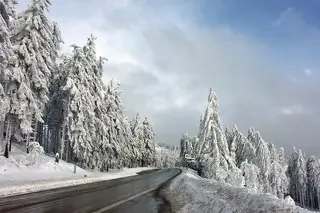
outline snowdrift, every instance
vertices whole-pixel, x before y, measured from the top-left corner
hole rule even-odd
[[[289,213],[303,213],[312,212],[296,206],[294,204],[284,200],[281,200],[271,195],[265,194],[258,194],[250,193],[246,188],[238,188],[212,180],[202,178],[193,171],[188,169],[172,181],[168,187],[164,188],[161,192],[162,196],[170,202],[174,211],[178,213],[210,213],[214,212],[225,213],[280,213],[284,212]]]

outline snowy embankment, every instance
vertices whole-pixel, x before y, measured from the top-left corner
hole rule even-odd
[[[78,167],[76,169],[76,173],[74,173],[74,165],[61,160],[58,164],[55,161],[54,157],[50,157],[45,155],[32,152],[28,155],[18,147],[13,145],[13,149],[9,158],[8,159],[0,155],[0,197],[21,194],[56,188],[82,184],[105,180],[114,179],[129,176],[137,175],[137,173],[145,170],[154,169],[150,167],[140,168],[126,168],[114,170],[107,172],[101,172],[85,170]]]
[[[171,203],[173,211],[177,213],[210,213],[214,212],[225,213],[276,213],[294,213],[308,213],[312,212],[295,206],[295,204],[286,200],[281,200],[271,195],[250,193],[246,188],[238,188],[212,180],[200,178],[193,170],[188,169],[172,181],[173,182],[161,192],[163,197],[164,197]]]

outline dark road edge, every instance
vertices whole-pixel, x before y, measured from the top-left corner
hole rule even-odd
[[[179,171],[178,173],[170,178],[165,182],[156,187],[143,192],[138,195],[136,195],[111,206],[109,206],[93,213],[107,213],[112,212],[119,207],[122,207],[120,206],[125,205],[130,206],[130,202],[135,199],[138,199],[146,194],[151,193],[153,193],[155,197],[153,198],[157,200],[161,200],[160,204],[156,205],[158,206],[158,213],[171,213],[171,205],[162,195],[161,197],[160,190],[161,190],[167,186],[173,179],[182,173],[182,170],[179,168],[172,168],[174,169],[178,169]],[[148,172],[151,171],[153,170],[148,170]],[[127,212],[131,212],[131,209],[130,211]],[[120,211],[115,211],[118,212]],[[138,211],[133,211],[136,212]]]
[[[165,182],[181,173],[181,169],[162,169],[143,173],[139,175],[91,183],[54,189],[7,197],[0,198],[0,212],[66,212],[89,212],[96,211],[107,206],[132,197],[137,194],[159,187]]]
[[[179,173],[171,178],[167,181],[160,185],[160,186],[156,192],[156,196],[161,199],[162,199],[163,203],[163,204],[159,206],[158,213],[163,213],[163,212],[167,213],[168,212],[172,212],[172,209],[171,204],[163,195],[162,190],[163,190],[170,185],[171,181],[182,173],[182,171],[183,170],[179,169]]]

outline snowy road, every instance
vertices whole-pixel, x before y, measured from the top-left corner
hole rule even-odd
[[[70,213],[75,212],[79,213],[92,212],[116,212],[120,210],[123,212],[129,208],[129,212],[140,212],[142,207],[144,212],[157,212],[155,206],[159,207],[162,201],[157,198],[155,193],[160,186],[172,178],[178,175],[181,171],[178,169],[164,169],[151,172],[144,172],[140,175],[112,180],[102,181],[99,182],[50,190],[9,197],[0,199],[0,212],[6,212],[11,213],[15,212],[24,213],[31,212],[35,213],[46,212],[66,212]]]

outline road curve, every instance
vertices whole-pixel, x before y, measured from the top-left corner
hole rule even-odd
[[[101,181],[93,183],[67,187],[19,195],[8,197],[0,198],[0,212],[3,213],[55,213],[61,212],[76,213],[82,213],[93,212],[98,213],[107,212],[116,207],[119,206],[128,201],[134,199],[147,193],[151,193],[167,181],[181,173],[181,169],[163,169],[150,172],[144,172],[139,175],[111,180]]]

